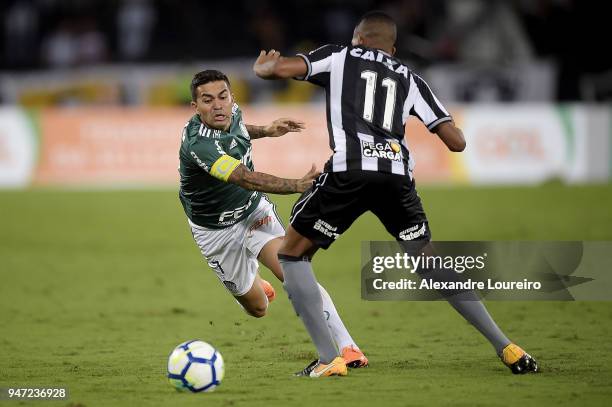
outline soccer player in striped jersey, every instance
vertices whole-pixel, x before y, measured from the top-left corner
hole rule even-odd
[[[234,103],[228,78],[221,71],[207,70],[196,74],[191,82],[192,103],[195,113],[183,129],[179,157],[180,189],[179,196],[194,238],[203,255],[226,288],[251,316],[260,317],[265,315],[268,304],[275,296],[273,286],[259,277],[258,259],[282,282],[284,277],[277,256],[284,234],[284,228],[273,206],[264,193],[287,194],[305,191],[319,173],[314,166],[300,179],[286,179],[255,171],[251,156],[251,140],[264,137],[280,137],[289,132],[300,132],[304,123],[289,119],[279,119],[266,126],[244,124],[240,108]],[[355,365],[367,365],[367,358],[360,351],[344,325],[329,295],[322,286],[317,286],[324,303],[321,313],[333,334],[334,342],[340,349],[351,350],[347,363]]]
[[[313,186],[302,195],[293,208],[287,233],[278,255],[285,275],[284,285],[294,307],[308,331],[319,353],[319,359],[303,370],[304,375],[316,376],[345,375],[341,359],[335,349],[328,329],[321,317],[321,302],[310,261],[318,248],[326,249],[365,211],[373,212],[397,241],[421,241],[425,250],[431,250],[429,225],[413,180],[414,161],[404,136],[406,119],[412,115],[422,121],[430,131],[436,134],[451,152],[461,152],[466,145],[462,132],[455,125],[451,116],[423,79],[395,56],[396,24],[387,14],[371,11],[363,17],[355,28],[351,45],[325,45],[307,54],[284,58],[274,50],[261,52],[253,67],[256,74],[263,79],[281,79],[292,78],[308,81],[325,89],[330,146],[333,153]],[[515,373],[538,371],[535,360],[506,337],[491,318],[486,309],[473,292],[445,297],[457,311],[471,323],[489,340],[504,363]]]

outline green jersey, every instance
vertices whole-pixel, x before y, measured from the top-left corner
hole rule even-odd
[[[254,168],[251,157],[252,149],[249,134],[242,120],[242,115],[238,105],[233,104],[231,123],[228,132],[207,127],[196,113],[183,128],[181,145],[179,153],[180,163],[179,169],[180,177],[180,186],[179,197],[188,218],[194,223],[204,227],[218,229],[233,225],[248,216],[257,206],[262,194],[256,191],[250,191],[226,181],[232,172],[241,162],[253,172]]]

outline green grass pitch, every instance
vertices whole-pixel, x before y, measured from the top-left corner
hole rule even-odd
[[[515,377],[500,363],[489,344],[444,302],[367,302],[360,300],[359,241],[390,239],[372,215],[364,216],[326,252],[321,251],[314,260],[315,273],[331,294],[351,333],[370,359],[371,368],[350,371],[349,377],[312,380],[290,376],[314,358],[314,349],[279,284],[267,269],[261,272],[277,289],[277,298],[264,319],[248,318],[208,269],[193,242],[175,191],[0,191],[0,386],[68,386],[70,400],[34,402],[30,405],[93,406],[280,406],[290,405],[411,406],[434,405],[471,406],[609,405],[612,393],[612,302],[491,302],[487,305],[503,331],[540,360],[542,374]],[[612,240],[612,186],[569,187],[553,184],[531,188],[419,188],[436,240]],[[217,346],[226,361],[226,377],[220,388],[212,394],[185,394],[174,392],[165,379],[165,366],[168,354],[176,344],[197,337]],[[285,221],[295,196],[274,198]],[[18,402],[0,401],[1,405],[24,405]]]

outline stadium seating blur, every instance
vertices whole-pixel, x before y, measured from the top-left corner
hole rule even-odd
[[[583,44],[598,37],[597,28],[605,15],[583,3],[569,0],[515,1],[456,0],[334,1],[309,0],[298,2],[237,0],[230,7],[222,3],[160,0],[74,0],[9,0],[0,3],[0,166],[3,170],[0,186],[107,183],[121,181],[129,185],[152,182],[166,185],[176,180],[174,138],[190,114],[189,79],[199,70],[212,68],[224,71],[230,78],[235,99],[247,112],[246,119],[260,124],[280,116],[296,115],[306,121],[310,138],[281,140],[273,146],[262,140],[257,149],[258,168],[298,176],[308,160],[322,164],[328,153],[322,89],[299,81],[263,81],[254,76],[251,66],[260,49],[279,49],[285,56],[312,50],[325,43],[348,43],[360,14],[378,8],[394,16],[398,24],[397,56],[425,78],[467,135],[468,149],[460,158],[447,152],[417,123],[409,122],[408,140],[417,162],[416,177],[425,182],[476,184],[516,183],[530,184],[559,179],[570,182],[608,182],[612,173],[612,108],[612,65],[608,54],[593,56]],[[165,144],[151,144],[151,152],[135,151],[128,137],[165,139]],[[116,167],[122,161],[129,168],[143,168],[144,177],[127,180]],[[89,155],[91,146],[109,149],[93,163]],[[165,175],[151,178],[149,169],[165,168]],[[1,128],[26,134],[11,139]],[[273,155],[275,150],[287,152],[284,161]],[[82,109],[70,117],[62,108]],[[165,114],[151,114],[152,109],[168,109]],[[82,170],[85,162],[92,168],[91,173]]]

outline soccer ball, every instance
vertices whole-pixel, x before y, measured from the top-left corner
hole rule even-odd
[[[219,385],[224,375],[224,364],[222,356],[214,347],[207,343],[199,340],[191,340],[178,345],[172,352],[169,357],[168,364],[168,378],[171,384],[179,391],[204,392],[212,391]]]

